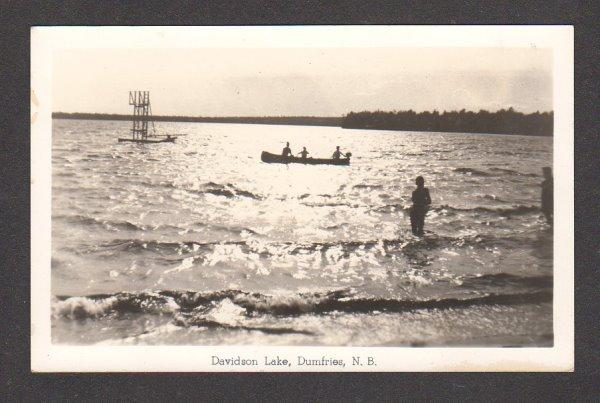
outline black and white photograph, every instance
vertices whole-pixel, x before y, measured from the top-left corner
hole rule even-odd
[[[32,225],[34,254],[31,278],[48,292],[33,292],[32,337],[43,337],[50,349],[128,347],[152,354],[148,347],[206,347],[196,365],[207,370],[395,370],[450,368],[441,364],[420,363],[381,357],[407,354],[415,361],[428,351],[451,351],[455,358],[465,349],[478,360],[478,349],[495,350],[494,364],[505,370],[519,370],[538,357],[572,342],[572,225],[568,221],[572,188],[572,149],[561,145],[572,141],[572,98],[564,96],[572,85],[572,37],[568,28],[516,28],[452,27],[261,27],[199,28],[51,27],[32,30],[32,144],[39,140],[32,155],[32,218],[42,224]],[[560,354],[558,369],[567,370],[572,366],[572,354]],[[250,353],[256,348],[273,351],[270,355]],[[521,357],[504,366],[503,356]],[[345,354],[359,347],[362,355]]]

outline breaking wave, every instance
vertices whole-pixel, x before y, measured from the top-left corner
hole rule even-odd
[[[490,174],[484,171],[478,170],[473,168],[459,167],[460,168],[455,168],[453,171],[458,173],[467,174],[475,176],[490,176]]]
[[[521,293],[489,293],[466,298],[412,299],[372,298],[354,297],[346,290],[340,290],[323,293],[304,293],[284,295],[270,295],[232,290],[211,292],[171,291],[105,294],[82,297],[59,296],[53,301],[52,308],[53,317],[71,319],[100,318],[106,316],[116,316],[131,313],[171,315],[177,318],[176,323],[194,324],[206,326],[209,322],[221,322],[214,314],[214,309],[226,304],[229,311],[241,316],[269,315],[278,316],[295,316],[309,314],[327,314],[333,312],[360,313],[381,312],[402,312],[429,309],[452,309],[486,305],[513,305],[552,302],[552,290],[544,288]]]
[[[209,223],[200,222],[173,224],[162,224],[156,225],[136,223],[124,220],[108,220],[82,215],[56,215],[51,218],[58,220],[63,220],[71,224],[86,226],[98,226],[110,231],[148,231],[169,229],[179,231],[193,232],[198,229],[204,228],[213,230],[229,232],[233,234],[240,234],[244,232],[251,234],[258,234],[255,230],[246,227],[222,225]]]
[[[483,176],[481,177],[492,176],[505,175],[514,176],[535,177],[539,177],[539,175],[532,173],[523,173],[515,170],[495,167],[489,168],[489,172],[467,167],[454,168],[454,172],[476,176]]]
[[[446,205],[436,206],[431,210],[445,214],[443,213],[449,214],[447,213],[453,214],[459,212],[469,212],[491,214],[497,215],[505,217],[515,215],[522,215],[539,212],[540,208],[537,206],[532,206],[518,205],[513,207],[507,208],[491,208],[487,207],[461,208],[453,207]]]
[[[128,221],[110,220],[104,220],[83,215],[59,215],[51,217],[54,219],[63,220],[71,224],[87,226],[99,226],[105,229],[110,230],[144,231],[151,228],[140,224],[136,224]]]
[[[497,196],[490,194],[486,194],[482,196],[480,196],[484,199],[492,201],[499,203],[506,203],[506,201],[502,199]]]
[[[274,256],[293,256],[316,252],[325,254],[332,253],[340,257],[347,257],[354,253],[361,251],[373,251],[382,255],[391,254],[400,254],[411,255],[420,250],[430,250],[451,247],[465,248],[470,247],[483,249],[496,246],[508,246],[519,247],[537,241],[526,236],[518,237],[499,237],[491,235],[477,235],[458,237],[434,235],[421,238],[409,236],[405,238],[383,239],[359,241],[311,242],[307,243],[295,242],[277,242],[265,241],[254,238],[234,241],[202,242],[191,241],[175,242],[135,239],[117,239],[80,251],[81,254],[96,252],[103,254],[107,252],[116,253],[126,252],[134,254],[152,252],[161,255],[173,255],[178,260],[182,260],[191,254],[199,263],[217,251],[234,253],[239,256],[248,256],[253,255],[263,258],[270,258]]]
[[[533,177],[539,177],[539,175],[532,173],[524,173],[514,170],[502,168],[493,167],[489,170],[492,171],[497,172],[503,174],[520,176]]]
[[[178,189],[199,194],[210,194],[218,196],[223,196],[227,198],[244,197],[262,201],[263,197],[246,190],[240,189],[230,183],[225,184],[225,185],[213,182],[209,182],[198,185],[191,186],[184,184],[179,184],[172,181],[153,182],[151,181],[143,181],[139,184],[149,187],[157,188]]]
[[[493,208],[480,206],[469,208],[464,208],[454,207],[447,205],[432,206],[429,211],[434,211],[443,214],[455,214],[459,212],[472,213],[480,213],[496,215],[503,217],[514,215],[523,215],[531,213],[535,213],[540,211],[540,207],[534,206],[519,205],[506,208]],[[379,207],[372,210],[379,212],[388,212],[401,211],[406,212],[410,211],[411,207],[409,204],[405,205],[396,203],[398,204],[390,204]],[[496,200],[500,202],[497,198]]]
[[[195,192],[202,194],[210,194],[218,196],[223,196],[227,198],[243,197],[252,199],[257,200],[261,200],[264,198],[262,196],[252,193],[252,192],[240,189],[231,184],[222,185],[217,183],[212,182],[208,182],[201,186],[202,189]]]
[[[361,205],[354,203],[356,204],[345,202],[340,202],[318,203],[307,203],[303,202],[300,204],[302,204],[308,207],[346,207],[357,208],[361,207]]]
[[[383,188],[383,185],[379,184],[358,184],[353,186],[354,189],[379,189]]]
[[[553,285],[553,277],[545,275],[535,276],[519,276],[507,273],[497,273],[493,274],[489,274],[470,276],[461,279],[461,287],[470,288],[483,288],[491,286],[513,286],[534,288],[547,289],[551,289]]]

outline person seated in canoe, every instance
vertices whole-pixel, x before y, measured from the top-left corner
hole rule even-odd
[[[285,147],[284,148],[282,152],[282,156],[286,157],[287,156],[293,156],[291,150],[289,146],[289,142],[287,142]]]
[[[302,158],[305,159],[308,157],[306,156],[310,153],[306,150],[306,147],[303,147],[302,151],[299,153],[298,154],[299,156],[300,154]]]
[[[340,146],[336,146],[336,149],[333,154],[332,158],[337,160],[338,159],[342,156],[348,159],[351,154],[349,153],[345,154],[340,151]]]

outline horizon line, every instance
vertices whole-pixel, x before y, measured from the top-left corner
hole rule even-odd
[[[483,111],[490,113],[497,113],[501,111],[511,111],[515,113],[520,113],[525,115],[538,114],[549,114],[554,112],[554,110],[549,110],[530,112],[529,113],[520,111],[512,107],[508,107],[495,110],[491,110],[483,109],[475,110],[463,108],[459,110],[445,110],[441,111],[436,109],[430,110],[417,111],[412,109],[392,110],[383,110],[379,109],[373,110],[350,111],[341,115],[221,115],[217,116],[213,115],[168,115],[154,114],[153,117],[173,117],[196,118],[268,118],[291,117],[331,118],[341,118],[351,113],[362,113],[366,112],[371,113],[380,112],[384,113],[413,112],[418,114],[423,113],[433,113],[438,112],[439,114],[450,113],[479,113]],[[86,114],[105,115],[128,116],[134,116],[130,113],[95,112],[74,112],[52,111],[51,114]]]

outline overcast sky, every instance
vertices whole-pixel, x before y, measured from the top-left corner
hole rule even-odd
[[[491,110],[511,107],[526,113],[552,110],[552,52],[535,48],[304,48],[225,49],[199,48],[195,49],[117,50],[63,50],[55,52],[53,64],[53,110],[65,112],[130,113],[128,90],[150,90],[154,115],[223,116],[272,116],[287,115],[340,116],[350,111],[379,110]]]

